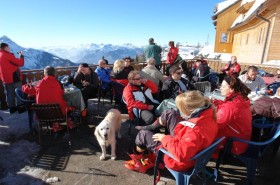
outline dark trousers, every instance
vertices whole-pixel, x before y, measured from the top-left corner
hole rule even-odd
[[[98,92],[97,88],[89,87],[83,87],[81,90],[82,95],[86,106],[87,108],[87,103],[88,99],[92,98],[96,98],[97,96],[97,90]]]
[[[15,83],[10,83],[4,84],[6,91],[7,100],[9,108],[13,108],[23,105],[23,104],[20,99],[16,97],[15,90],[16,88],[20,88],[21,90],[22,86],[22,82],[17,82]]]
[[[137,135],[135,141],[135,142],[137,146],[144,146],[151,152],[155,153],[156,151],[156,147],[158,147],[161,143],[158,141],[154,141],[152,138],[152,137],[154,133],[148,130],[140,130]],[[172,137],[174,134],[174,129],[177,124],[177,122],[171,121],[170,122],[166,122],[166,125],[162,125],[166,127],[167,131],[167,133],[171,135]],[[174,116],[176,117],[176,115],[171,115]]]
[[[7,109],[8,105],[7,106],[6,96],[4,91],[4,87],[2,82],[0,79],[0,95],[1,109]]]

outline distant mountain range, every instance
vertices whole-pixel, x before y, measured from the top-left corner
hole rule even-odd
[[[104,56],[111,64],[114,63],[115,60],[124,58],[125,57],[129,56],[133,59],[136,55],[140,55],[144,53],[144,47],[138,47],[131,44],[118,45],[106,44],[95,44],[91,44],[83,45],[79,45],[75,47],[47,47],[41,48],[44,50],[48,52],[56,55],[62,58],[65,58],[70,60],[76,63],[82,63],[97,64],[100,59]]]
[[[45,66],[50,65],[56,67],[78,66],[80,63],[97,64],[100,59],[104,56],[108,60],[110,64],[113,64],[115,60],[123,58],[129,56],[133,58],[137,55],[142,55],[144,52],[144,46],[135,46],[131,44],[116,45],[108,44],[94,44],[94,43],[83,45],[78,45],[74,47],[44,47],[39,49],[27,48],[20,46],[6,36],[0,37],[0,42],[4,42],[9,44],[12,53],[16,54],[19,51],[23,51],[25,58],[25,65],[21,69],[43,69]],[[227,61],[228,54],[221,54],[213,52],[213,46],[207,46],[199,47],[195,46],[179,45],[179,52],[180,56],[184,59],[193,59],[197,55],[201,55],[207,58],[217,58],[218,55],[220,59]],[[168,51],[168,47],[164,46],[163,45],[162,60],[166,60]]]
[[[21,68],[25,70],[32,69],[43,69],[45,66],[50,65],[56,67],[78,66],[81,63],[97,64],[99,59],[100,59],[104,56],[111,64],[116,60],[129,56],[133,58],[137,55],[143,54],[144,50],[144,47],[137,47],[130,44],[125,44],[121,46],[109,44],[96,44],[80,45],[76,47],[44,47],[39,49],[27,48],[20,46],[6,36],[0,37],[0,42],[4,42],[9,44],[12,53],[16,54],[19,51],[23,51],[25,58],[25,65]]]
[[[9,44],[12,54],[13,52],[16,57],[18,51],[23,51],[25,58],[25,65],[20,68],[24,70],[33,69],[43,69],[45,66],[50,65],[56,67],[73,66],[78,65],[67,59],[64,59],[57,56],[44,51],[35,49],[22,47],[18,45],[9,38],[7,36],[3,36],[1,37],[0,38],[0,42],[4,42],[8,44]]]

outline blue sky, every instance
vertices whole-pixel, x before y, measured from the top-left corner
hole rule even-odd
[[[0,29],[0,36],[6,35],[18,44],[24,47],[61,46],[92,43],[119,44],[130,43],[136,45],[146,45],[150,37],[154,38],[156,43],[160,45],[166,44],[171,40],[178,42],[186,42],[190,44],[195,44],[199,42],[203,45],[206,41],[209,34],[209,44],[214,45],[215,29],[212,23],[212,18],[214,6],[218,3],[223,2],[223,0],[125,0],[30,0],[23,1],[13,0],[3,0],[1,4]]]

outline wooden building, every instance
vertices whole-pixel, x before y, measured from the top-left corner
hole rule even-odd
[[[228,0],[216,5],[214,12],[215,13],[212,17],[213,23],[216,28],[216,35],[214,52],[221,53],[228,53],[236,56],[241,63],[262,64],[265,62],[275,60],[280,60],[280,0]]]

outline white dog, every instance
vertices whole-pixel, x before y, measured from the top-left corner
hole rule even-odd
[[[106,157],[106,146],[112,145],[111,146],[111,159],[114,160],[116,159],[116,152],[115,154],[116,146],[116,133],[118,136],[118,138],[121,138],[120,129],[122,121],[122,119],[126,120],[129,118],[127,114],[122,114],[116,109],[110,109],[107,113],[106,117],[102,120],[102,121],[96,128],[94,133],[100,146],[101,146],[102,151],[102,155],[100,156],[100,160],[104,160]]]

